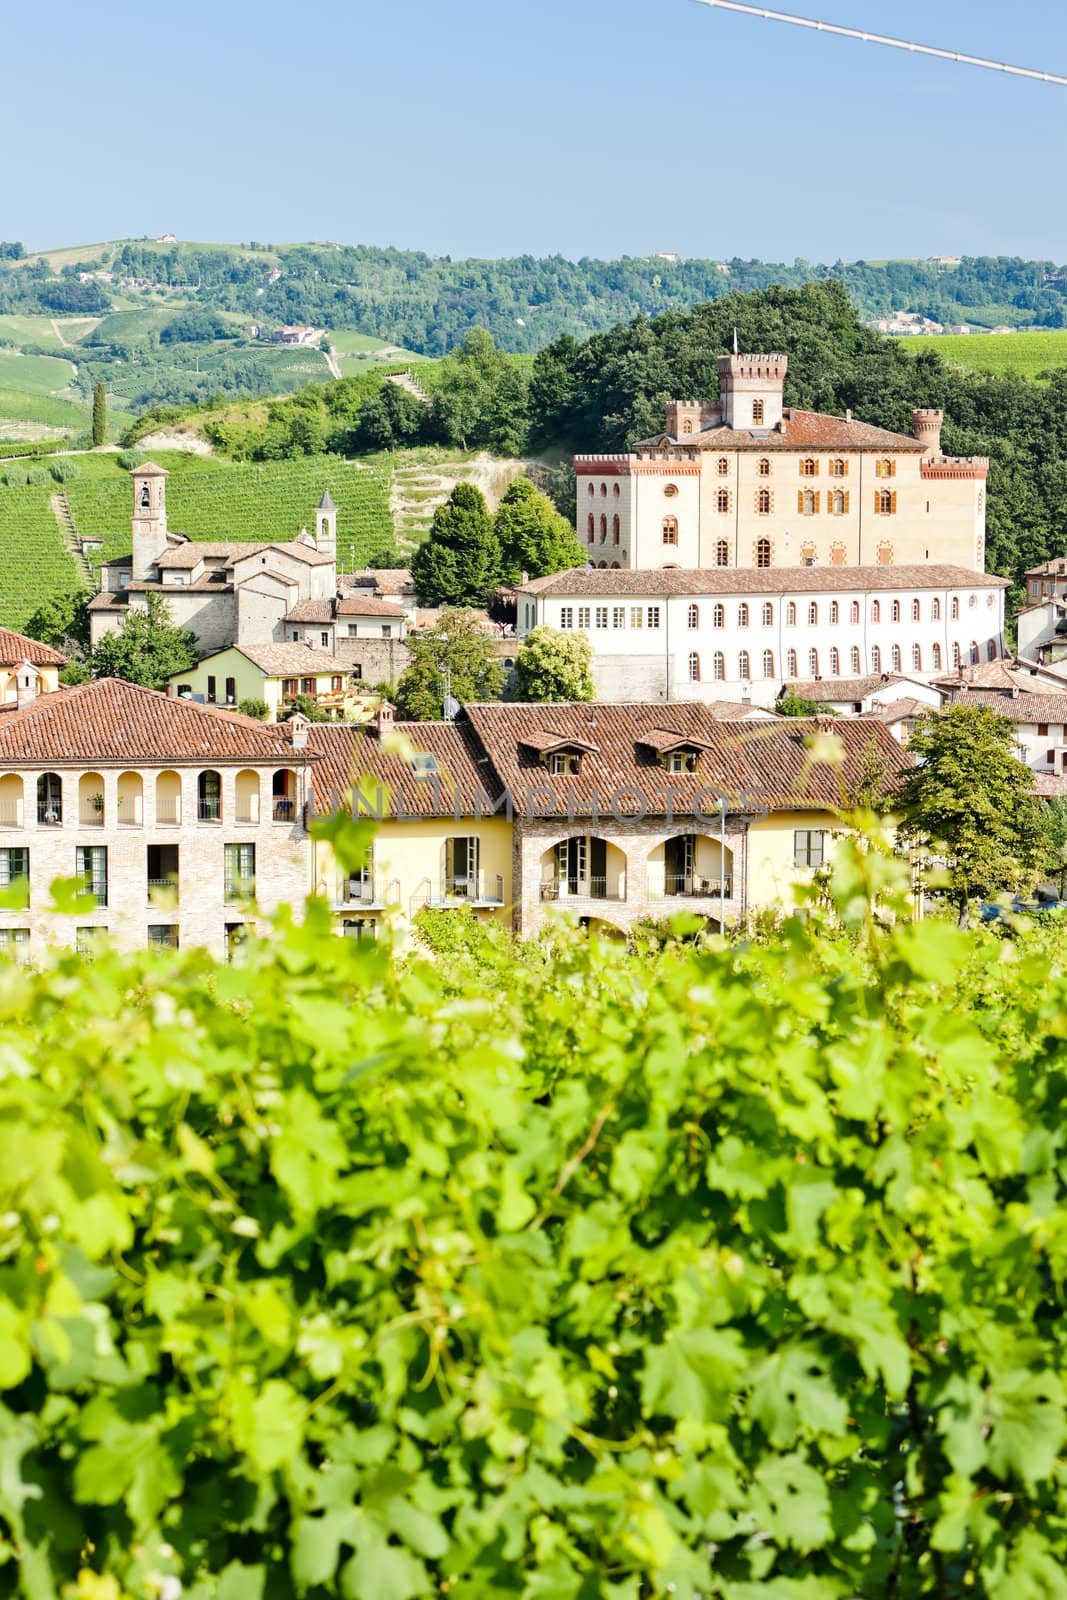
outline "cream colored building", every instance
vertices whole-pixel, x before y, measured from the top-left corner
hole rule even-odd
[[[232,707],[250,700],[261,700],[268,706],[268,721],[277,721],[281,713],[299,696],[307,696],[331,714],[342,718],[350,709],[358,709],[352,689],[352,672],[345,662],[306,643],[238,645],[202,658],[194,667],[172,675],[169,688],[180,698]]]
[[[912,412],[912,436],[898,434],[855,420],[786,407],[782,396],[788,358],[777,354],[731,355],[718,359],[720,399],[714,403],[675,400],[668,403],[664,431],[619,454],[577,456],[577,533],[591,564],[601,569],[730,568],[950,565],[978,572],[984,570],[987,459],[946,457],[941,450],[942,412],[918,409]]]
[[[66,663],[66,658],[57,651],[39,641],[11,630],[0,628],[0,705],[17,705],[42,694],[53,692],[59,687],[59,671]]]
[[[51,942],[89,950],[103,933],[125,946],[198,945],[223,958],[245,928],[287,904],[300,912],[310,885],[308,840],[304,824],[311,758],[304,742],[305,722],[270,728],[231,712],[184,702],[111,678],[48,694],[0,717],[0,887],[25,886],[26,905],[0,911],[0,942],[30,960]],[[76,912],[61,913],[52,908],[51,884],[77,878],[93,889]]]

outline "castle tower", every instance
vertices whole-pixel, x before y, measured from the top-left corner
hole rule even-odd
[[[318,550],[336,560],[337,510],[328,489],[326,489],[316,510],[315,535],[315,543]]]
[[[150,579],[156,563],[167,547],[167,532],[165,487],[166,471],[149,461],[132,470],[134,497],[132,524],[132,576],[134,581],[144,581]]]
[[[925,456],[939,456],[941,452],[941,433],[944,417],[943,410],[931,408],[927,409],[913,409],[912,414],[912,432],[915,438],[925,443]]]
[[[725,426],[737,429],[769,430],[777,427],[783,415],[783,388],[789,360],[784,354],[742,354],[736,353],[718,357],[717,364]]]
[[[721,406],[693,400],[669,400],[666,405],[665,432],[672,438],[680,441],[705,429],[720,425],[722,419]]]

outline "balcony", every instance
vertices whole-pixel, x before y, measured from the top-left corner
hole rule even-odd
[[[148,903],[150,907],[173,907],[178,905],[179,899],[179,881],[177,877],[167,877],[155,879],[150,878],[147,883],[148,895]]]
[[[556,901],[575,898],[622,902],[626,899],[625,881],[609,883],[607,876],[569,876],[543,880],[540,884],[540,900],[545,901]]]
[[[272,803],[272,820],[276,823],[292,823],[296,815],[296,802],[293,798],[274,796]]]
[[[84,801],[79,805],[79,826],[84,827],[95,827],[102,828],[104,824],[104,807],[102,803],[98,804]]]
[[[400,898],[399,881],[395,879],[386,881],[369,874],[365,876],[355,875],[346,879],[341,879],[337,887],[335,905],[341,909],[361,907],[382,908],[388,904],[397,904]]]
[[[423,904],[436,908],[466,904],[482,907],[504,905],[504,883],[502,875],[480,873],[469,875],[454,875],[435,885],[426,884],[427,893]]]
[[[179,826],[181,821],[180,808],[173,804],[163,806],[157,806],[156,823],[160,826]]]
[[[727,872],[724,880],[719,877],[704,877],[693,874],[683,875],[666,875],[662,889],[650,887],[649,898],[656,901],[665,898],[733,898],[732,876]]]
[[[54,799],[37,801],[37,824],[42,827],[61,827],[63,822],[61,801]]]
[[[22,807],[17,801],[2,801],[0,805],[0,827],[22,827]]]
[[[222,818],[221,798],[199,798],[197,804],[197,821],[220,823]]]

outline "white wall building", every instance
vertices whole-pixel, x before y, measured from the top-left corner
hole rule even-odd
[[[762,571],[624,571],[574,570],[531,581],[518,590],[518,632],[523,636],[538,625],[586,633],[591,643],[597,696],[607,702],[734,699],[771,706],[785,681],[826,680],[826,700],[833,700],[833,680],[885,673],[938,675],[963,665],[995,660],[1004,655],[1004,579],[951,566],[771,569]]]
[[[664,432],[641,442],[629,453],[577,456],[577,534],[592,564],[602,569],[735,568],[949,564],[980,572],[984,566],[987,459],[946,457],[941,451],[942,412],[917,408],[912,414],[912,435],[899,434],[855,420],[786,407],[782,396],[788,358],[778,354],[733,355],[719,357],[719,402],[673,400],[667,404]]]

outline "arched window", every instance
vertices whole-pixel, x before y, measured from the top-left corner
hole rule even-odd
[[[754,399],[752,403],[752,421],[754,425],[763,425],[765,414],[765,402],[761,399]]]
[[[991,640],[987,642],[987,660],[991,662],[996,659],[996,646],[995,641]]]
[[[719,457],[717,463],[717,471],[719,476],[724,476],[728,475],[729,469],[729,463],[727,457]]]
[[[844,492],[840,490],[835,490],[831,496],[830,507],[832,514],[836,515],[840,515],[844,514],[846,508]]]
[[[607,487],[606,482],[602,482],[600,486],[600,490],[601,496],[606,497],[607,493]]]
[[[808,655],[808,667],[809,673],[813,678],[819,676],[819,669],[818,652],[814,649],[810,649]]]
[[[756,541],[755,550],[757,568],[769,568],[771,564],[771,543],[769,539],[761,538]]]
[[[730,493],[728,489],[723,488],[718,490],[716,498],[716,505],[718,513],[728,513],[730,509]]]
[[[916,671],[921,671],[922,662],[921,661],[921,647],[917,644],[912,645],[912,668]]]
[[[921,617],[921,602],[916,598],[911,602],[911,615],[912,621],[918,622]]]
[[[590,481],[588,488],[588,493],[590,497],[594,496],[595,492],[595,488],[594,484]]]
[[[595,536],[595,517],[591,512],[588,517],[587,530],[588,542],[594,542]]]
[[[725,658],[723,652],[715,652],[713,659],[713,676],[715,681],[723,681],[725,678]]]
[[[729,563],[729,548],[727,540],[718,540],[716,546],[716,565],[720,567],[726,567]]]
[[[696,682],[701,681],[700,662],[699,653],[693,652],[688,655],[688,675],[689,681]]]
[[[810,490],[805,490],[802,496],[802,513],[806,515],[813,515],[816,507],[816,501],[814,492]]]
[[[830,464],[830,476],[837,478],[844,478],[847,474],[847,462],[842,458],[834,458]]]
[[[749,607],[747,603],[740,603],[738,610],[738,628],[746,628],[749,626]]]
[[[699,627],[699,608],[697,604],[693,603],[688,606],[687,617],[687,624],[690,629],[695,629]]]
[[[835,600],[830,603],[829,620],[831,625],[835,625],[839,623],[839,603]]]
[[[897,623],[901,621],[901,607],[899,599],[894,599],[892,603],[891,614],[891,618],[892,622]]]
[[[39,776],[37,782],[37,821],[40,826],[60,826],[63,820],[62,781],[58,773],[46,772]]]
[[[663,517],[662,528],[662,541],[664,545],[676,546],[678,542],[678,519],[672,516]]]
[[[617,499],[620,495],[620,487],[618,483],[613,484],[613,496]]]
[[[952,645],[952,664],[954,669],[959,669],[961,665],[961,652],[959,643],[957,642]]]
[[[850,651],[850,670],[855,673],[861,672],[861,660],[860,651],[857,646],[853,646]]]
[[[900,672],[902,665],[902,658],[900,646],[895,643],[891,649],[891,669],[896,672]]]
[[[602,514],[600,518],[600,539],[601,543],[606,543],[608,527],[606,514]]]
[[[614,545],[619,545],[620,541],[620,518],[618,514],[614,514],[612,521],[612,541]]]
[[[818,625],[818,603],[813,601],[809,602],[807,616],[808,625]]]
[[[876,476],[880,478],[890,478],[895,476],[895,463],[892,459],[884,458],[877,461],[876,466]]]
[[[795,679],[797,675],[797,658],[796,651],[791,649],[786,654],[786,673],[788,678]]]
[[[773,652],[769,650],[764,650],[762,658],[762,667],[764,679],[770,679],[774,677],[774,657]]]
[[[850,605],[850,623],[854,625],[858,624],[860,620],[860,606],[858,601],[853,601]]]
[[[222,817],[221,792],[221,777],[217,771],[207,770],[199,773],[197,783],[198,807],[198,821],[219,821]]]
[[[771,474],[771,462],[769,458],[764,457],[759,459],[758,466],[758,476],[762,478],[768,478]]]
[[[876,491],[875,502],[876,514],[885,515],[891,514],[894,508],[893,503],[894,497],[891,491],[887,490]]]
[[[840,675],[840,656],[837,648],[833,647],[830,651],[830,672],[831,676],[836,677]]]
[[[722,629],[725,625],[725,608],[721,603],[717,603],[713,608],[712,619],[712,626],[716,629]]]
[[[759,490],[757,496],[757,512],[764,515],[769,514],[771,510],[771,498],[770,491],[764,488]]]
[[[880,603],[877,599],[871,602],[871,623],[880,623]]]
[[[870,653],[871,671],[877,673],[881,673],[881,654],[879,646],[872,646]]]
[[[748,651],[742,650],[739,654],[739,676],[742,680],[746,680],[751,677],[750,662],[750,656]]]
[[[815,477],[818,472],[818,464],[815,458],[801,458],[799,469],[801,477]]]
[[[761,622],[762,626],[773,626],[773,605],[769,602],[764,602],[762,606],[761,617]]]
[[[939,620],[941,615],[940,599],[935,597],[931,603],[931,620]]]
[[[150,508],[150,494],[148,485],[146,483],[142,485],[140,496],[140,508],[145,509]]]
[[[942,660],[941,649],[940,645],[935,643],[932,647],[932,663],[935,671],[941,671]]]
[[[978,646],[976,642],[972,641],[970,645],[969,656],[971,665],[977,665],[980,659]]]
[[[795,626],[797,615],[796,606],[794,602],[790,601],[786,607],[786,614],[785,621],[787,626]]]
[[[693,431],[693,425],[691,420],[687,418],[683,421],[681,433],[685,436],[691,435]]]
[[[951,603],[951,620],[958,620],[960,613],[959,596],[953,596]]]

